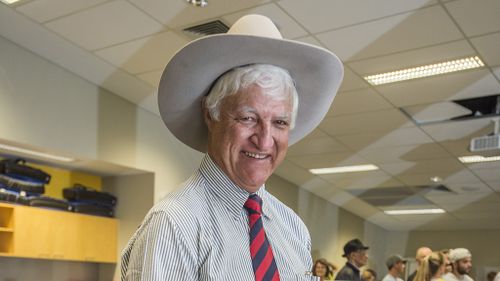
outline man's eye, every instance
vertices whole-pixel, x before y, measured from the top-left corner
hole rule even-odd
[[[246,117],[242,117],[241,116],[240,121],[245,122],[251,122],[255,121],[255,118],[250,116],[244,116]]]
[[[280,126],[288,126],[289,124],[287,121],[283,120],[277,120],[276,123],[277,124]]]

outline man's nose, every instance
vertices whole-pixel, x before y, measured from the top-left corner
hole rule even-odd
[[[274,141],[273,139],[271,122],[267,122],[263,121],[259,124],[257,131],[254,135],[255,143],[261,151],[265,151],[269,149],[273,146]]]

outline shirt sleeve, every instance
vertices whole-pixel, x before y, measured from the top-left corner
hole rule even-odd
[[[185,237],[173,219],[166,212],[157,212],[152,214],[151,218],[142,226],[137,235],[129,256],[127,271],[123,273],[122,281],[160,281],[197,280],[198,278],[196,253],[189,246]]]

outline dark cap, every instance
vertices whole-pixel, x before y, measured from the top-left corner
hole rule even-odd
[[[343,250],[344,248],[344,254],[341,256],[345,257],[349,254],[353,252],[355,252],[359,250],[366,250],[370,248],[368,247],[363,245],[361,241],[358,239],[352,239],[345,244]]]
[[[398,255],[391,255],[386,261],[386,265],[388,269],[390,269],[396,264],[399,262],[407,263],[405,262],[407,262],[402,256]]]

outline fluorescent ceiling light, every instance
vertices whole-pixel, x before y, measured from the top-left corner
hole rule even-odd
[[[483,162],[500,161],[500,156],[496,156],[486,157],[478,155],[475,155],[471,156],[466,156],[458,157],[459,160],[463,163],[478,163]]]
[[[312,169],[308,170],[313,174],[319,175],[320,174],[328,174],[339,173],[358,172],[376,170],[380,169],[376,166],[371,164],[366,164],[368,165],[347,166],[337,167],[326,168]]]
[[[13,4],[21,0],[0,0],[0,1],[6,3],[4,4],[9,4],[7,5]]]
[[[439,208],[434,208],[436,209],[416,209],[396,210],[385,210],[384,213],[388,215],[401,215],[420,214],[441,214],[446,212],[444,210]]]
[[[75,161],[75,159],[67,157],[59,156],[47,153],[32,150],[18,147],[4,144],[0,144],[0,150],[5,150],[11,152],[24,154],[51,160],[53,160],[65,162],[71,162]]]
[[[425,77],[447,73],[470,69],[482,67],[485,64],[476,56],[447,61],[434,64],[426,65],[384,73],[367,76],[363,78],[373,85],[378,85]]]

